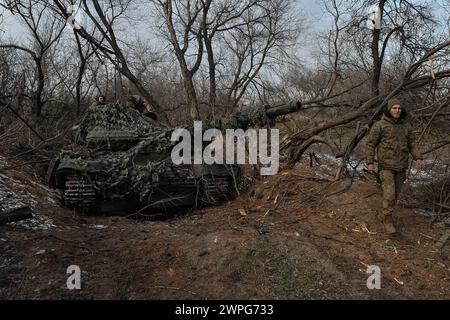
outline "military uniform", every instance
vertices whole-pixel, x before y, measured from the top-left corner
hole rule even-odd
[[[395,229],[392,224],[392,215],[404,182],[406,178],[406,173],[409,163],[409,154],[412,154],[414,160],[421,160],[422,156],[418,149],[418,143],[410,125],[406,120],[407,116],[406,111],[402,110],[400,118],[396,120],[390,114],[391,108],[395,105],[401,103],[396,99],[391,99],[389,102],[382,119],[374,124],[367,139],[366,148],[366,160],[367,164],[373,164],[376,150],[378,162],[379,174],[383,191],[383,209],[381,219],[388,233],[394,233]]]

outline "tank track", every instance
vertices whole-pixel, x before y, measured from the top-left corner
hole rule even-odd
[[[203,203],[210,204],[216,204],[225,200],[228,200],[230,195],[234,192],[232,177],[228,176],[224,177],[210,176],[203,176],[200,181],[201,193],[201,199]]]
[[[93,185],[88,179],[81,175],[77,174],[72,174],[67,177],[65,183],[64,197],[65,205],[76,209],[82,212],[88,212],[93,209],[96,203],[95,194],[95,190]]]

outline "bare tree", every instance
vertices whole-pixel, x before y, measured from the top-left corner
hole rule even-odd
[[[261,86],[257,78],[265,70],[273,75],[275,71],[271,67],[279,67],[291,60],[289,49],[294,45],[300,31],[301,25],[288,1],[279,0],[267,2],[259,6],[254,10],[248,12],[240,18],[241,26],[236,28],[231,29],[223,35],[223,40],[227,49],[232,53],[227,56],[228,62],[227,64],[232,66],[230,82],[227,83],[226,97],[231,103],[234,108],[242,99],[251,85],[256,88]],[[272,81],[276,78],[272,76]]]
[[[48,6],[46,2],[38,1],[28,0],[26,1],[6,1],[0,4],[2,7],[8,10],[13,14],[18,16],[22,22],[27,28],[31,36],[32,41],[31,46],[24,46],[12,43],[0,45],[0,48],[19,50],[28,54],[33,59],[35,66],[35,73],[36,87],[33,94],[34,108],[34,114],[39,117],[46,102],[47,102],[43,96],[44,92],[46,77],[46,71],[48,60],[47,54],[54,45],[59,41],[66,24],[59,19],[48,13]]]
[[[368,17],[367,8],[374,2],[364,1],[354,1],[345,9],[344,5],[342,11],[349,13],[351,17],[347,24],[345,35],[340,46],[349,46],[346,56],[347,60],[343,63],[351,64],[355,61],[361,61],[363,70],[370,71],[372,77],[371,90],[372,96],[380,95],[380,81],[384,62],[388,59],[395,59],[394,51],[404,62],[406,54],[410,54],[407,61],[412,62],[416,60],[434,45],[433,28],[435,24],[432,18],[431,7],[426,4],[417,3],[413,5],[407,1],[389,1],[381,0],[377,1],[381,22],[381,27],[369,30],[364,27]]]
[[[214,110],[216,105],[217,93],[217,77],[219,61],[216,58],[216,51],[219,45],[215,44],[217,36],[223,38],[223,34],[229,31],[245,25],[246,24],[242,19],[243,16],[247,14],[260,4],[260,1],[233,1],[216,3],[210,0],[203,3],[202,24],[202,36],[206,49],[208,60],[209,94],[208,103],[214,115]],[[262,17],[258,17],[254,20],[261,18]]]
[[[203,9],[201,1],[188,1],[156,0],[152,1],[161,12],[164,18],[165,26],[167,29],[167,37],[172,45],[175,55],[179,63],[184,82],[186,97],[186,103],[192,119],[198,119],[200,116],[198,108],[198,99],[194,83],[194,76],[201,66],[204,49],[202,38],[202,28],[198,20]],[[194,56],[192,63],[189,60],[188,56]]]
[[[117,34],[115,29],[119,23],[119,20],[126,15],[127,11],[133,4],[134,0],[123,0],[115,1],[111,0],[105,1],[91,0],[93,1],[81,0],[82,9],[88,20],[95,30],[95,32],[89,32],[86,26],[80,26],[74,29],[77,34],[87,41],[101,53],[104,58],[108,60],[111,64],[133,84],[139,92],[162,118],[167,121],[165,113],[163,109],[154,97],[136,76],[129,65],[128,60],[122,48],[122,43]],[[72,3],[69,1],[55,0],[56,9],[60,15],[66,19],[71,17],[67,10]]]
[[[186,102],[193,118],[198,117],[199,94],[198,89],[194,84],[196,75],[204,65],[205,54],[207,59],[206,74],[209,83],[207,103],[213,113],[219,95],[225,104],[229,104],[231,109],[239,103],[249,88],[250,84],[255,84],[257,75],[261,73],[262,69],[269,66],[268,60],[277,61],[288,51],[288,47],[295,41],[298,30],[298,20],[293,19],[291,2],[284,0],[248,0],[242,1],[234,0],[226,1],[194,0],[185,1],[173,0],[168,1],[158,0],[151,0],[161,19],[160,31],[171,45],[180,67],[184,81],[186,97]]]
[[[74,33],[75,37],[79,56],[80,62],[78,70],[76,85],[76,103],[77,113],[78,115],[81,111],[82,85],[83,78],[85,74],[88,63],[91,57],[95,55],[98,49],[98,48],[94,47],[88,42],[83,45],[82,41],[79,36],[75,31]]]

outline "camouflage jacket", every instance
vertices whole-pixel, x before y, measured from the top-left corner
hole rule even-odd
[[[406,113],[396,123],[393,119],[383,114],[382,119],[374,124],[367,139],[366,148],[366,160],[367,164],[374,164],[375,152],[377,148],[377,153],[378,165],[380,170],[385,169],[400,171],[407,169],[409,160],[410,152],[414,160],[422,159],[422,154],[419,152],[417,140],[409,123],[405,121]]]

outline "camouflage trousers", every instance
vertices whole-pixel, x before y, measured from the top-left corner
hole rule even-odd
[[[391,170],[381,170],[379,173],[380,178],[383,192],[383,212],[382,210],[383,216],[392,215],[396,205],[404,182],[406,178],[406,171],[402,171],[398,172]]]

